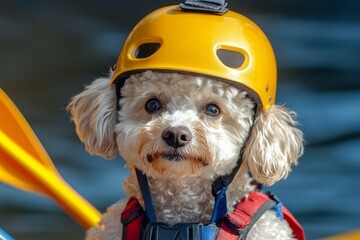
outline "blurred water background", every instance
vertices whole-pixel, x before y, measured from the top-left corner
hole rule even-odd
[[[360,193],[359,189],[360,173],[360,1],[352,0],[316,0],[279,0],[275,1],[261,0],[228,0],[230,8],[248,16],[261,26],[272,42],[278,61],[279,77],[277,102],[297,111],[307,141],[305,154],[288,179],[271,188],[288,206],[303,225],[309,239],[316,239],[360,227]],[[124,161],[118,158],[110,162],[87,154],[75,134],[74,127],[64,110],[68,100],[96,77],[106,74],[109,68],[115,64],[117,56],[124,39],[136,22],[150,11],[178,1],[157,1],[135,0],[129,1],[101,0],[76,1],[0,0],[0,87],[6,91],[23,113],[46,148],[63,177],[79,192],[101,211],[123,196],[122,181],[128,173],[123,167]],[[0,184],[0,226],[18,240],[79,239],[84,238],[84,230],[66,215],[49,199],[20,191]]]

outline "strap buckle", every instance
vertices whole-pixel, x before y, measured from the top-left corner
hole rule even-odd
[[[276,203],[276,205],[271,209],[274,210],[276,212],[276,216],[281,220],[284,220],[284,216],[283,211],[282,209],[283,205],[279,198],[273,193],[271,192],[267,192],[267,194],[271,200],[275,201]]]
[[[219,14],[221,15],[226,13],[228,10],[228,8],[226,8],[227,4],[224,0],[186,0],[185,3],[180,3],[180,8],[185,11],[195,11],[212,13]]]
[[[166,240],[170,239],[179,240],[185,239],[190,240],[201,240],[203,235],[204,225],[200,223],[181,223],[170,226],[170,225],[160,222],[150,222],[145,229],[145,233],[144,240]]]

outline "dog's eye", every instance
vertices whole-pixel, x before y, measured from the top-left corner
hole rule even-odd
[[[156,98],[152,98],[148,100],[145,106],[145,110],[149,113],[155,113],[157,111],[161,109],[161,105],[160,101]]]
[[[211,117],[217,117],[221,113],[220,109],[216,104],[210,103],[205,106],[205,114]]]

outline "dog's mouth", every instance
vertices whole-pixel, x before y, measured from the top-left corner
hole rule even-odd
[[[170,161],[180,161],[184,159],[184,156],[180,154],[176,153],[166,153],[168,154],[164,154],[163,157],[164,158]]]
[[[185,155],[176,151],[172,152],[159,152],[151,154],[147,154],[147,159],[150,163],[158,159],[163,159],[174,162],[178,162],[188,160],[194,160],[201,163],[202,165],[206,166],[209,164],[207,160],[201,157],[197,157]]]
[[[175,151],[176,152],[159,152],[152,154],[147,154],[147,159],[150,163],[159,158],[162,158],[171,161],[180,161],[185,159],[185,156]]]

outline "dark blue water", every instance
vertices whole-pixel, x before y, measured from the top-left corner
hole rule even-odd
[[[315,239],[346,231],[360,228],[359,186],[360,176],[360,31],[359,1],[265,1],[228,1],[232,8],[249,16],[263,28],[272,42],[278,59],[279,77],[277,102],[297,111],[307,143],[305,154],[288,179],[277,184],[272,188],[293,212],[304,226],[309,239]],[[87,154],[75,135],[74,128],[64,110],[68,99],[96,77],[105,73],[115,62],[122,43],[129,30],[145,13],[171,2],[169,1],[93,1],[82,3],[66,1],[49,2],[41,1],[0,1],[0,85],[12,98],[27,118],[52,158],[60,172],[70,184],[101,211],[123,196],[122,183],[127,173],[120,158],[112,161],[105,161]],[[0,184],[0,227],[5,229],[18,239],[82,239],[84,231],[48,199],[19,191]]]

